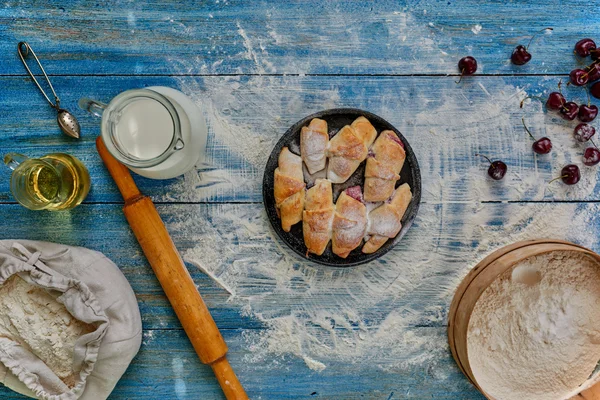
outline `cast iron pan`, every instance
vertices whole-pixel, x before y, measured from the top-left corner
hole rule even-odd
[[[263,198],[266,211],[273,229],[277,234],[295,253],[308,260],[324,265],[340,267],[353,266],[366,263],[380,257],[389,251],[406,233],[410,227],[417,213],[421,196],[421,180],[419,166],[413,150],[403,135],[389,123],[377,115],[359,109],[341,108],[327,110],[315,113],[304,118],[292,126],[282,137],[274,148],[266,165],[263,183]],[[302,222],[295,224],[288,233],[282,230],[276,209],[273,189],[274,179],[274,172],[278,165],[278,157],[283,147],[287,146],[295,154],[300,155],[300,132],[302,127],[308,125],[313,118],[321,118],[327,122],[330,138],[334,136],[341,128],[352,123],[358,116],[364,116],[372,123],[379,133],[384,130],[393,130],[404,143],[406,154],[406,160],[401,173],[401,179],[396,184],[409,183],[413,194],[413,198],[402,220],[402,228],[396,238],[388,240],[379,250],[371,254],[365,254],[361,252],[362,244],[356,249],[352,251],[346,259],[341,258],[331,252],[331,241],[322,256],[308,254],[303,238]],[[349,187],[357,185],[364,187],[364,175],[366,162],[363,162],[347,182],[340,184],[333,184],[334,203],[342,191]],[[325,178],[325,170],[310,176],[304,165],[305,182],[307,180],[307,189],[311,186],[316,178]]]

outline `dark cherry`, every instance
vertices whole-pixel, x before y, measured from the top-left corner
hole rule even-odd
[[[528,51],[529,47],[534,39],[539,33],[550,30],[553,30],[553,28],[544,28],[544,29],[534,34],[530,39],[527,46],[519,45],[514,49],[511,58],[512,63],[516,65],[523,65],[527,63],[531,60],[532,56]]]
[[[579,108],[577,104],[573,102],[568,102],[564,104],[560,110],[560,113],[563,119],[569,120],[571,121],[575,119],[578,114],[578,110]]]
[[[570,164],[566,166],[561,170],[561,178],[564,183],[568,185],[573,185],[577,183],[581,179],[580,171],[578,165]]]
[[[586,57],[590,55],[592,50],[596,50],[596,45],[594,41],[592,39],[588,38],[584,38],[577,42],[575,46],[575,53],[579,55],[581,57]]]
[[[523,127],[528,134],[534,141],[532,148],[535,153],[540,154],[548,154],[552,149],[552,143],[550,139],[546,137],[543,137],[537,140],[535,138],[531,132],[528,128],[525,123],[524,118],[522,118]]]
[[[594,166],[600,163],[600,152],[597,148],[593,147],[588,147],[584,152],[583,159],[583,163],[587,166]]]
[[[589,90],[590,94],[594,97],[600,99],[600,82],[595,82],[597,83],[592,84]]]
[[[596,81],[600,79],[600,67],[598,64],[598,62],[594,62],[594,63],[587,67],[585,69],[588,74],[588,82],[592,82]]]
[[[507,171],[507,166],[503,161],[497,160],[492,162],[487,156],[476,154],[478,156],[485,158],[490,164],[487,172],[490,177],[495,180],[499,180],[503,179]]]
[[[532,56],[531,55],[528,51],[526,47],[522,45],[518,45],[514,50],[511,56],[511,60],[513,64],[518,65],[523,65],[527,63],[531,60]]]
[[[570,79],[571,83],[577,86],[582,86],[588,83],[589,79],[589,74],[583,69],[575,69],[571,71],[570,75]]]
[[[554,110],[558,110],[562,108],[562,107],[566,102],[566,101],[563,95],[559,92],[553,92],[549,94],[548,99],[546,103],[546,107],[549,109]]]
[[[460,80],[455,83],[459,83],[462,79],[462,77],[466,75],[470,75],[474,74],[477,70],[477,62],[475,58],[471,56],[466,56],[459,60],[458,64],[458,68],[461,73]]]
[[[459,69],[463,75],[470,75],[474,74],[477,70],[477,62],[475,58],[471,56],[467,56],[459,60],[458,67]]]
[[[538,154],[549,154],[552,149],[552,143],[550,139],[546,137],[542,137],[534,142],[532,146],[533,151]]]
[[[578,116],[579,120],[583,122],[589,122],[593,121],[596,117],[598,113],[598,107],[595,105],[582,105],[579,107]]]
[[[574,135],[577,140],[581,142],[586,142],[590,140],[595,134],[595,128],[592,126],[586,123],[580,123],[575,127],[574,131]]]

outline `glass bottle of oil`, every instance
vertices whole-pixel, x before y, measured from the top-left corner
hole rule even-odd
[[[34,210],[61,210],[70,209],[80,204],[88,194],[90,187],[90,177],[86,168],[80,160],[70,155],[63,153],[52,153],[39,158],[29,158],[23,155],[15,153],[9,153],[4,158],[5,164],[13,170],[10,185],[11,191],[16,200],[25,207]]]

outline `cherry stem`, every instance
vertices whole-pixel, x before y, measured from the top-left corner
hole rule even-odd
[[[461,82],[462,78],[464,75],[464,67],[461,71],[461,75],[458,81],[455,81],[456,84],[459,84]]]
[[[522,123],[525,130],[534,141],[536,140],[535,138],[530,131],[526,125],[523,116],[522,119]]]
[[[562,175],[564,176],[560,176],[555,178],[548,182],[548,184],[550,184],[555,181],[559,179],[565,178],[569,176],[567,175]]]
[[[549,27],[548,28],[544,28],[544,29],[537,32],[532,36],[526,48],[528,51],[528,49],[531,44],[531,43],[536,36],[540,33],[544,32],[548,30],[553,30],[553,28]]]
[[[589,138],[591,139],[589,139],[590,141],[594,146],[595,147],[600,150],[600,148],[598,148],[598,147],[593,140],[594,139]]]
[[[487,156],[476,153],[475,156],[483,157],[484,158],[491,164],[493,164],[489,157],[487,157]]]
[[[558,90],[561,95],[562,95],[562,91],[561,89],[562,83],[562,79],[560,79],[558,85]]]

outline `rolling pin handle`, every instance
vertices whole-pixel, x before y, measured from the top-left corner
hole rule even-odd
[[[225,395],[227,400],[248,400],[248,397],[244,389],[230,365],[225,355],[211,364],[210,365]]]
[[[97,137],[96,142],[97,150],[105,164],[110,174],[115,182],[125,201],[125,204],[135,201],[142,196],[133,179],[127,167],[126,167],[113,157],[108,151],[101,137]]]

